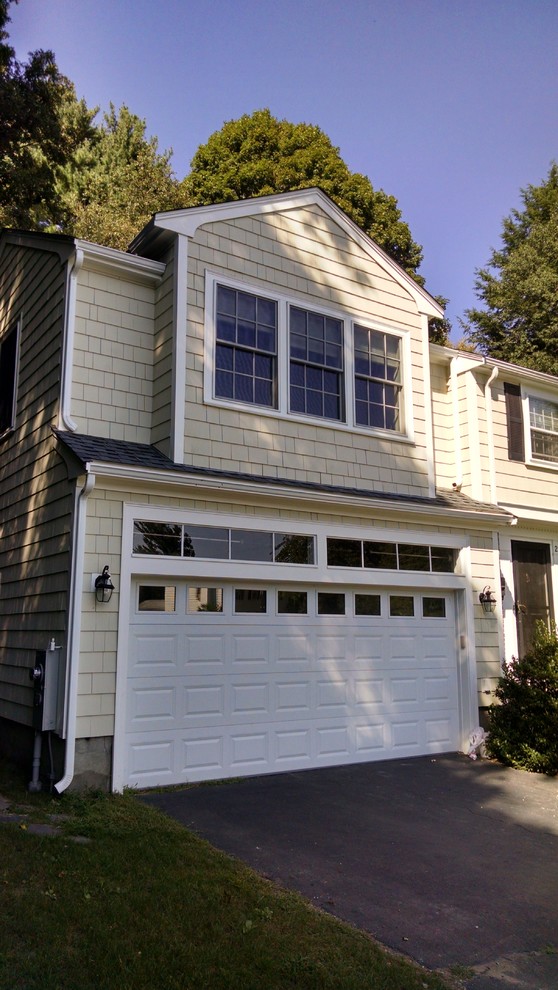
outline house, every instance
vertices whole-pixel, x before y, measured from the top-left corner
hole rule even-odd
[[[491,701],[503,658],[527,647],[536,617],[551,622],[556,612],[558,517],[554,495],[558,453],[558,379],[428,343],[428,320],[442,314],[439,305],[317,189],[157,214],[125,253],[61,235],[3,231],[0,240],[0,735],[3,750],[33,764],[34,781],[47,772],[58,791],[86,785],[144,787],[461,750]]]

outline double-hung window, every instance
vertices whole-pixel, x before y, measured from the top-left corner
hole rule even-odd
[[[402,432],[401,396],[402,386],[401,340],[398,336],[361,326],[355,324],[354,332],[355,402],[355,419],[356,425]]]
[[[531,456],[535,460],[558,463],[558,404],[545,399],[529,396],[530,437],[531,441]]]
[[[343,371],[343,320],[291,306],[290,310],[290,411],[344,422]]]
[[[277,408],[277,303],[267,298],[218,284],[216,298],[215,397],[274,408]]]
[[[350,313],[303,307],[279,291],[275,297],[251,291],[241,283],[224,282],[210,274],[207,282],[213,308],[207,312],[212,336],[213,360],[206,363],[205,396],[208,402],[226,402],[255,407],[271,415],[309,418],[363,431],[412,435],[412,417],[404,393],[404,363],[409,360],[407,335],[377,325],[368,326],[353,321]]]

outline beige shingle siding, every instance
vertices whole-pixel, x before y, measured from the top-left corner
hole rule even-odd
[[[153,404],[153,355],[154,289],[133,280],[85,269],[79,272],[76,311],[72,402],[71,413],[79,431],[99,436],[150,444]]]
[[[36,649],[46,649],[51,637],[63,642],[66,631],[70,560],[70,540],[73,500],[65,466],[57,452],[51,430],[57,421],[61,372],[61,348],[64,307],[65,266],[55,251],[26,249],[8,244],[0,260],[0,330],[21,316],[20,360],[15,431],[0,444],[0,518],[1,522],[0,571],[2,578],[0,597],[0,715],[27,724],[31,723],[32,692],[28,674]]]
[[[503,385],[506,376],[502,373],[492,387],[493,395],[493,434],[498,490],[498,499],[501,503],[528,507],[533,509],[556,510],[556,495],[558,480],[558,466],[528,465],[521,462],[510,460],[508,456],[508,433]],[[531,386],[526,386],[527,393],[537,393],[537,389]],[[558,401],[558,391],[555,391],[552,401]]]
[[[228,470],[246,470],[327,484],[373,486],[379,491],[424,495],[428,492],[427,462],[425,444],[425,398],[422,386],[422,330],[414,299],[331,220],[316,208],[210,224],[198,230],[190,245],[190,271],[187,354],[185,462]],[[307,423],[285,418],[259,415],[257,410],[206,406],[203,402],[203,360],[206,271],[240,279],[257,291],[278,292],[305,306],[325,307],[362,320],[378,320],[386,327],[410,332],[411,348],[415,445],[340,428],[332,424],[314,420]]]

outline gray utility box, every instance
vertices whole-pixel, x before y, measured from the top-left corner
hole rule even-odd
[[[36,651],[34,668],[30,670],[30,677],[33,683],[33,728],[38,731],[54,731],[60,734],[62,721],[63,695],[63,684],[62,651],[59,646],[53,649]]]

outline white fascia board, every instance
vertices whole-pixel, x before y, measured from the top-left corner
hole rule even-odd
[[[418,518],[424,517],[435,518],[440,522],[442,515],[444,526],[447,519],[466,523],[473,523],[480,528],[506,525],[512,525],[514,521],[502,512],[476,512],[472,510],[404,502],[396,503],[391,499],[376,498],[372,499],[352,493],[326,491],[322,492],[302,487],[292,488],[281,483],[259,483],[241,479],[209,477],[183,472],[168,471],[100,462],[92,462],[88,466],[98,479],[119,482],[119,487],[134,486],[163,486],[172,488],[200,490],[214,494],[218,492],[233,495],[278,499],[300,502],[323,503],[325,511],[338,511],[347,508],[365,509],[379,513],[393,515],[404,513],[407,519],[412,516]]]
[[[164,264],[116,249],[102,246],[87,241],[76,239],[76,249],[83,253],[83,268],[111,275],[122,275],[130,279],[147,284],[159,284],[165,269]]]
[[[448,363],[453,359],[459,359],[459,373],[468,370],[473,370],[477,372],[483,372],[489,375],[496,369],[504,375],[520,383],[524,381],[538,383],[541,387],[558,391],[558,376],[523,367],[512,363],[474,353],[430,343],[430,356],[433,363],[441,364]]]
[[[507,503],[500,502],[502,508],[516,516],[517,522],[534,523],[538,524],[542,523],[547,526],[551,526],[558,527],[558,511],[555,509],[538,509],[506,502]]]
[[[384,251],[367,235],[325,194],[317,188],[293,192],[192,208],[155,214],[153,221],[155,227],[193,237],[200,226],[247,216],[265,215],[317,205],[382,268],[411,295],[417,306],[419,313],[438,318],[443,316],[444,310],[429,293],[420,286]]]

